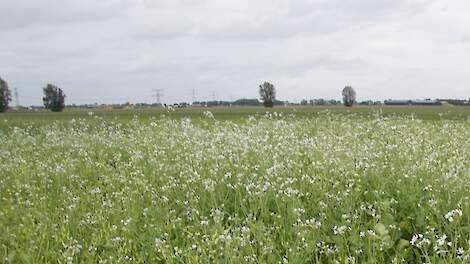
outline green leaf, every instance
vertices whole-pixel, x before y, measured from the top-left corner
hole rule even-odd
[[[389,234],[389,233],[386,227],[383,223],[378,223],[377,225],[376,223],[375,229],[374,227],[376,233],[382,238],[383,238]]]
[[[410,246],[410,245],[409,241],[404,239],[400,239],[397,244],[397,248],[398,250],[402,250]]]

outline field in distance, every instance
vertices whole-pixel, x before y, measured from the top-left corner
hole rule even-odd
[[[95,116],[99,116],[109,120],[115,120],[124,121],[132,119],[136,116],[140,119],[145,119],[151,117],[159,117],[163,115],[172,118],[184,118],[189,117],[197,121],[205,111],[210,111],[217,120],[224,120],[239,121],[251,116],[263,114],[267,112],[275,112],[287,114],[293,114],[297,117],[311,117],[327,111],[333,114],[352,114],[366,117],[370,116],[374,116],[378,113],[385,116],[413,116],[416,118],[426,120],[468,120],[470,117],[470,107],[460,106],[369,106],[356,106],[351,108],[340,106],[289,106],[285,107],[263,108],[265,107],[219,107],[175,108],[171,110],[162,108],[105,109],[101,108],[79,109],[67,108],[64,112],[58,113],[54,113],[44,110],[27,112],[25,111],[14,111],[0,115],[0,126],[4,126],[6,122],[20,125],[24,122],[30,122],[39,123],[53,121],[67,121],[74,118],[89,118]]]

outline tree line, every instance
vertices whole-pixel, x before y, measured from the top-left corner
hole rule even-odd
[[[55,85],[51,84],[47,84],[43,89],[44,96],[43,101],[44,107],[54,112],[61,112],[65,107],[65,98],[66,96],[62,89]],[[259,92],[261,101],[264,106],[269,108],[278,105],[282,105],[285,103],[276,99],[276,90],[273,84],[269,82],[263,82],[259,87]],[[12,99],[11,92],[7,82],[0,77],[0,112],[4,112],[7,110]],[[347,86],[342,90],[343,102],[344,105],[350,107],[356,103],[356,92],[351,86]],[[241,99],[234,102],[235,105],[258,105],[258,100],[248,99]],[[214,101],[216,105],[225,105],[223,101]],[[196,104],[201,102],[192,102]],[[304,99],[302,102],[305,104]],[[208,104],[204,102],[206,106]]]
[[[66,96],[62,89],[52,84],[47,84],[43,89],[44,97],[42,98],[45,108],[50,110],[54,112],[61,112],[65,107],[65,98]],[[4,112],[7,110],[12,99],[11,92],[9,88],[8,83],[0,77],[0,112]]]
[[[264,106],[267,107],[273,107],[276,100],[276,90],[273,84],[269,82],[263,82],[259,87],[259,93]],[[354,89],[350,86],[346,86],[342,91],[343,104],[348,107],[352,107],[356,102],[356,93]],[[309,103],[305,100],[302,100],[301,104],[307,105]],[[325,102],[322,98],[318,100],[323,100],[321,103]],[[335,100],[333,104],[337,104]],[[311,100],[313,105],[314,101]],[[319,101],[317,105],[320,105]]]

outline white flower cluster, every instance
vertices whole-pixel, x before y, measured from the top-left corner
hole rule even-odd
[[[462,210],[459,209],[455,209],[449,212],[444,216],[446,220],[450,222],[450,223],[454,222],[455,218],[462,216],[463,214]]]
[[[431,245],[431,240],[425,237],[421,234],[416,234],[415,236],[414,234],[410,241],[410,244],[418,248],[424,248],[430,245]]]

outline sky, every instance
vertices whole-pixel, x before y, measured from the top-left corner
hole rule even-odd
[[[275,84],[278,99],[293,101],[316,98],[341,99],[341,89],[350,84],[356,91],[359,100],[439,98],[470,98],[470,0],[209,0],[0,0],[0,77],[8,82],[11,89],[18,88],[20,105],[41,105],[42,88],[49,82],[64,89],[67,104],[139,102],[156,102],[154,89],[161,89],[162,101],[168,103],[197,100],[232,100],[240,98],[258,98],[258,85],[265,81]]]

